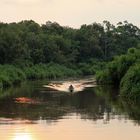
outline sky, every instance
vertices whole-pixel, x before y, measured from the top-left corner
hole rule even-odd
[[[140,24],[140,0],[0,0],[0,21],[8,23],[13,22],[18,22],[24,20],[29,20],[31,19],[40,24],[45,24],[47,20],[48,21],[56,22],[63,26],[69,26],[75,28],[79,28],[81,25],[86,24],[91,24],[95,22],[100,23],[102,23],[102,21],[107,20],[114,24],[118,23],[118,22],[127,20],[127,21],[132,23],[135,25],[139,26]]]

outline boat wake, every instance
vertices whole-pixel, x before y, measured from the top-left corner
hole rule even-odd
[[[70,92],[72,91],[70,91],[70,87],[71,85],[73,86],[73,90],[72,92],[75,92],[83,91],[85,88],[90,87],[94,87],[96,86],[96,82],[95,79],[82,79],[84,80],[79,80],[65,81],[54,81],[47,85],[43,85],[43,87],[45,87],[49,89],[51,91],[59,91],[66,92]]]

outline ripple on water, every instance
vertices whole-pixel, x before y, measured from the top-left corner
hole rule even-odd
[[[45,85],[42,86],[50,89],[48,90],[53,90],[66,92],[70,92],[69,89],[69,88],[71,84],[74,88],[74,91],[72,92],[76,92],[83,91],[85,88],[90,87],[95,87],[96,85],[96,83],[94,79],[91,79],[87,80],[80,80],[70,81],[66,81],[54,82],[56,81],[49,83],[51,84]]]

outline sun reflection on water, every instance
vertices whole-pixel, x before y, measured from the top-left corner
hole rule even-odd
[[[34,140],[31,134],[27,133],[17,133],[13,136],[12,140]]]

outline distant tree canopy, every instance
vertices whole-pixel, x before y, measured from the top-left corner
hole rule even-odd
[[[18,23],[0,23],[0,64],[13,64],[24,63],[25,65],[42,63],[46,64],[50,62],[66,65],[81,63],[87,63],[94,59],[99,60],[111,60],[114,56],[126,53],[129,48],[134,47],[136,48],[140,42],[140,29],[134,25],[126,21],[122,23],[118,23],[116,27],[109,22],[105,20],[102,24],[96,23],[89,25],[82,25],[80,29],[75,29],[68,27],[64,27],[55,22],[53,23],[49,21],[42,25],[40,25],[31,20],[27,21],[26,20]]]

